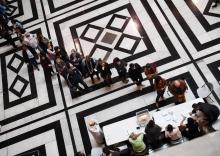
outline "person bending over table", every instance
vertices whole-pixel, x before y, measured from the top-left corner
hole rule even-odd
[[[175,100],[175,104],[178,104],[186,102],[185,93],[188,88],[186,83],[185,80],[181,79],[177,79],[179,80],[174,80],[170,82],[169,82],[168,86],[168,90],[169,90],[171,94],[173,94]]]
[[[129,137],[129,142],[132,146],[133,152],[134,154],[132,155],[141,155],[148,154],[148,149],[145,143],[144,142],[144,134],[142,133],[136,134],[133,132],[132,132]]]

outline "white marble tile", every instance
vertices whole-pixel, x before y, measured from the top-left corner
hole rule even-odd
[[[124,38],[119,46],[121,48],[128,49],[126,50],[131,50],[135,43],[135,40],[128,38]]]
[[[57,145],[57,141],[52,141],[54,142],[50,142],[46,144],[45,143],[46,151],[47,156],[59,156],[58,148]]]

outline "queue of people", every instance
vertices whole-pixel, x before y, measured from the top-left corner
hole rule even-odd
[[[81,93],[85,91],[91,90],[88,86],[84,80],[84,78],[90,77],[93,85],[102,78],[106,86],[111,87],[113,82],[112,77],[112,73],[111,68],[114,67],[118,74],[119,80],[126,84],[129,82],[129,77],[137,86],[140,91],[144,88],[142,83],[144,79],[142,75],[143,70],[146,78],[150,83],[151,89],[157,91],[156,104],[157,110],[159,110],[159,101],[164,100],[163,95],[167,86],[169,90],[174,96],[177,104],[185,101],[184,93],[187,88],[186,83],[182,80],[177,80],[169,83],[163,78],[158,75],[157,67],[155,63],[147,63],[143,68],[137,63],[130,63],[128,70],[127,67],[127,62],[117,57],[113,59],[112,65],[108,63],[100,58],[96,60],[90,56],[84,56],[72,48],[70,56],[63,46],[54,46],[52,42],[48,39],[40,32],[36,34],[33,34],[25,30],[21,22],[15,19],[8,20],[10,19],[5,14],[1,14],[0,18],[1,22],[0,28],[1,36],[6,39],[9,44],[11,44],[14,48],[18,48],[11,36],[13,32],[16,34],[22,45],[22,52],[25,62],[29,65],[32,72],[35,70],[33,69],[41,70],[38,66],[38,61],[42,66],[44,71],[49,75],[53,76],[57,73],[61,75],[64,79],[72,92],[77,92]],[[53,64],[57,71],[57,72],[54,71]],[[11,26],[9,26],[9,21],[11,21]],[[94,78],[95,75],[97,79]],[[82,89],[81,84],[83,87]]]

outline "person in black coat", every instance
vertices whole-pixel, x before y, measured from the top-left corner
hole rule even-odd
[[[55,55],[55,60],[58,58],[62,59],[66,64],[68,67],[69,65],[69,58],[67,53],[65,49],[61,47],[56,46],[54,47]]]
[[[85,59],[84,63],[85,67],[86,73],[88,73],[92,81],[92,83],[96,83],[95,82],[93,77],[95,73],[96,75],[98,80],[100,80],[99,74],[97,70],[96,69],[96,63],[94,59],[88,56],[86,56]]]
[[[74,88],[74,87],[80,91],[82,92],[83,90],[79,85],[79,83],[83,85],[86,90],[89,88],[85,82],[83,80],[82,74],[80,72],[75,66],[70,65],[68,77],[67,77],[69,84],[70,88]]]
[[[129,67],[129,71],[128,72],[129,76],[136,85],[139,86],[141,85],[143,80],[142,73],[142,69],[140,65],[136,63],[135,64],[131,63]]]
[[[109,64],[107,62],[103,62],[100,58],[98,61],[97,70],[100,71],[101,75],[101,76],[104,80],[104,83],[109,87],[111,86],[112,82],[112,77],[111,79],[112,72],[111,72]]]
[[[186,118],[184,116],[182,121],[181,121],[180,125],[183,130],[181,130],[182,135],[190,140],[195,138],[199,136],[200,136],[200,134],[198,124],[195,120],[189,117],[188,119],[187,117],[187,122],[186,124],[182,123],[184,122]]]
[[[161,139],[160,141],[161,135],[161,127],[156,124],[155,123],[153,120],[150,120],[145,128],[145,133],[149,146],[150,144],[153,149],[158,148],[161,144]]]
[[[84,77],[85,77],[85,68],[83,62],[83,56],[78,52],[73,49],[71,51],[70,57],[69,55],[70,63],[74,66],[81,72]]]
[[[127,68],[126,70],[127,63],[125,61],[121,60],[117,57],[113,59],[113,64],[116,69],[118,73],[119,77],[123,83],[128,83],[127,74]]]
[[[38,55],[35,50],[35,49],[32,48],[28,46],[24,45],[22,47],[22,52],[24,60],[24,61],[30,65],[31,65],[31,69],[33,70],[33,66],[39,70],[37,61],[35,60],[38,59]]]

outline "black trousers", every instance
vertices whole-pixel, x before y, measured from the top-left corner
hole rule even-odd
[[[164,97],[164,94],[165,90],[161,90],[163,91],[157,91],[157,95],[156,100],[157,104],[159,101],[159,99]]]

